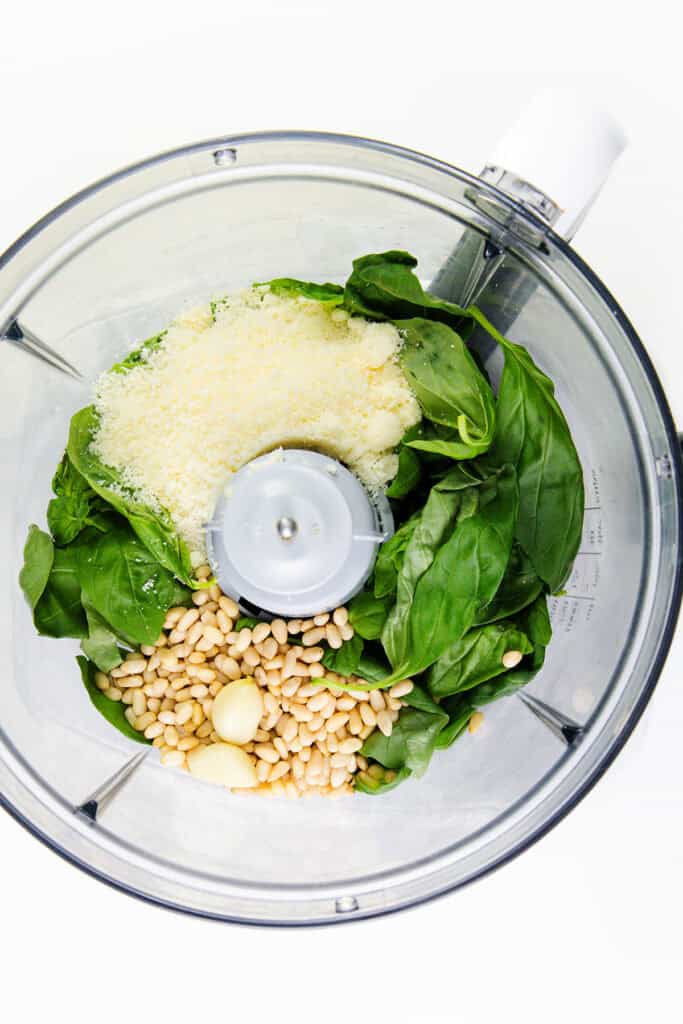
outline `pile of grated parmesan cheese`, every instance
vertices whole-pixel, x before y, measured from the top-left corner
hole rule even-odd
[[[217,304],[214,323],[209,305],[180,316],[169,328],[161,346],[144,363],[125,373],[106,373],[97,381],[95,402],[101,425],[92,446],[103,462],[116,468],[145,502],[165,505],[197,559],[204,554],[204,525],[211,517],[220,492],[235,471],[256,456],[280,446],[314,447],[345,462],[371,490],[382,486],[396,474],[397,458],[393,451],[405,430],[420,419],[419,407],[395,358],[401,339],[394,325],[367,321],[302,298],[281,298],[258,286],[229,297]]]

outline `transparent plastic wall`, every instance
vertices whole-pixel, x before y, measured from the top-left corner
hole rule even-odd
[[[679,557],[678,456],[670,418],[651,369],[621,313],[572,253],[551,238],[521,239],[511,225],[489,220],[471,201],[472,179],[425,158],[370,143],[324,137],[272,136],[206,144],[130,170],[68,206],[11,254],[0,268],[0,326],[15,317],[80,371],[80,381],[6,342],[0,343],[0,425],[3,581],[0,611],[13,641],[2,649],[0,788],[11,809],[58,849],[106,879],[150,898],[199,912],[249,920],[297,922],[343,919],[408,904],[465,881],[515,852],[564,812],[607,763],[631,727],[656,678],[677,610]],[[93,379],[136,341],[159,331],[182,306],[261,280],[283,275],[343,282],[356,255],[398,247],[414,252],[425,284],[438,273],[466,226],[497,238],[519,273],[532,276],[536,289],[510,330],[555,382],[580,450],[586,481],[585,535],[566,594],[551,601],[554,636],[545,668],[527,691],[579,727],[569,744],[515,696],[489,706],[482,730],[436,755],[427,775],[379,798],[285,800],[238,797],[161,767],[153,750],[94,824],[73,810],[136,751],[90,707],[74,661],[78,643],[37,638],[16,581],[27,524],[43,522],[52,474],[62,452],[71,413],[88,402]],[[525,216],[510,206],[512,221]],[[486,308],[495,323],[495,301]]]

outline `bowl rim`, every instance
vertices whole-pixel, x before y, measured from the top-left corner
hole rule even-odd
[[[617,322],[647,379],[660,414],[671,453],[671,482],[675,491],[677,511],[676,528],[679,537],[683,532],[683,466],[681,443],[665,393],[651,360],[633,325],[604,283],[568,242],[553,232],[543,220],[500,190],[454,165],[409,148],[362,136],[295,129],[251,132],[216,137],[167,150],[127,165],[79,190],[50,210],[17,238],[0,256],[0,270],[39,234],[68,211],[114,183],[176,158],[253,143],[283,142],[322,143],[365,149],[425,166],[490,194],[502,206],[540,231],[589,284]],[[326,919],[308,921],[252,919],[185,906],[144,892],[114,878],[67,851],[32,822],[0,792],[0,806],[31,834],[59,856],[85,873],[113,888],[154,906],[197,917],[234,923],[273,927],[320,927],[390,914],[429,902],[478,880],[512,860],[544,836],[579,804],[612,764],[632,734],[651,698],[672,644],[683,595],[683,552],[678,552],[675,560],[670,599],[657,647],[639,694],[619,733],[570,797],[530,833],[497,857],[465,878],[442,886],[435,891],[383,908],[371,908]]]

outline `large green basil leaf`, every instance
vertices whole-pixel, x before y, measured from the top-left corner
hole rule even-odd
[[[420,459],[412,449],[402,442],[398,453],[398,471],[386,491],[387,497],[394,499],[401,499],[414,490],[420,481],[422,474]]]
[[[391,675],[391,668],[380,644],[371,642],[365,644],[363,651],[357,664],[354,669],[354,674],[368,683],[373,684],[380,684]]]
[[[365,639],[372,640],[380,637],[393,601],[391,597],[378,598],[374,593],[365,591],[356,595],[349,604],[349,621],[356,634]]]
[[[523,655],[531,653],[533,648],[526,635],[511,623],[496,623],[470,630],[461,638],[449,647],[429,669],[426,680],[427,687],[432,696],[442,698],[471,688],[506,671],[501,659],[508,651],[521,651]]]
[[[442,539],[431,551],[432,560],[413,582],[408,576],[405,589],[410,598],[400,602],[402,580],[408,560],[408,550],[399,580],[397,603],[387,622],[382,640],[393,667],[391,681],[419,673],[435,662],[448,647],[468,631],[481,607],[489,603],[498,589],[509,560],[518,508],[518,493],[515,472],[509,465],[478,488],[479,502],[477,511],[461,521],[444,543]],[[433,489],[429,502],[437,494],[441,499],[458,497],[458,492],[441,493]]]
[[[544,589],[544,583],[536,573],[529,558],[517,543],[514,543],[511,558],[499,589],[491,603],[479,612],[476,620],[477,624],[484,624],[511,618],[534,601]]]
[[[39,529],[38,525],[30,524],[24,548],[24,563],[19,575],[19,583],[32,612],[44,591],[48,581],[54,560],[54,545],[50,536]]]
[[[78,572],[75,546],[71,546],[64,548],[55,548],[53,562],[47,584],[34,609],[34,623],[39,634],[57,638],[68,637],[81,638],[87,635],[87,622],[81,599],[81,589]]]
[[[77,545],[78,571],[83,591],[88,602],[111,627],[115,633],[132,645],[155,643],[175,593],[174,577],[151,554],[125,523],[114,525],[106,534],[88,536],[87,541]]]
[[[362,655],[364,644],[362,637],[355,633],[351,640],[345,641],[339,649],[328,648],[324,651],[322,662],[325,667],[342,676],[347,677],[355,673]]]
[[[439,299],[424,291],[413,270],[418,261],[406,251],[388,251],[383,253],[366,255],[353,261],[353,270],[344,288],[344,306],[350,313],[371,319],[394,320],[423,317],[441,321],[457,328],[467,318],[463,309],[455,304]]]
[[[525,348],[506,340],[475,306],[467,310],[477,321],[503,348],[505,360],[497,401],[497,426],[491,457],[501,464],[513,464],[517,470],[520,494],[520,512],[517,527],[517,537],[530,558],[537,573],[553,593],[566,581],[581,540],[584,504],[584,489],[582,468],[564,415],[554,395],[554,384],[540,371]]]
[[[411,701],[411,706],[401,710],[398,720],[394,724],[391,735],[387,737],[377,730],[370,734],[363,746],[362,751],[363,756],[376,760],[386,768],[396,770],[406,768],[418,776],[422,775],[426,770],[434,750],[437,737],[448,721],[448,715],[437,705],[418,687],[414,687],[413,691],[405,698],[406,702]]]
[[[457,430],[459,439],[446,441],[415,439],[408,442],[410,447],[445,455],[455,459],[471,459],[487,450],[493,440],[495,424],[495,408],[493,395],[490,386],[481,373],[461,337],[445,324],[422,318],[395,321],[404,340],[399,356],[401,367],[426,416],[430,421]]]
[[[81,648],[83,652],[96,666],[101,672],[108,673],[122,662],[122,654],[118,646],[120,640],[108,624],[83,595],[80,595],[86,615],[88,630],[88,636],[81,641]]]
[[[52,481],[52,488],[56,497],[49,502],[47,510],[47,523],[56,544],[63,547],[74,540],[87,523],[93,499],[97,497],[95,493],[84,478],[74,467],[65,452]]]
[[[189,586],[196,587],[197,583],[193,576],[188,547],[178,534],[168,511],[162,508],[156,510],[138,501],[129,489],[122,482],[120,475],[115,469],[104,464],[91,449],[91,444],[98,427],[98,415],[94,406],[87,406],[72,417],[67,450],[69,457],[76,468],[94,490],[120,514],[128,520],[136,535],[159,563]]]
[[[407,542],[396,584],[396,603],[387,618],[382,634],[382,643],[394,669],[412,664],[409,623],[417,583],[432,564],[438,551],[454,525],[461,496],[456,492],[443,492],[432,489],[425,505]],[[405,671],[404,676],[411,674]]]
[[[459,695],[446,699],[441,705],[442,709],[448,714],[449,718],[448,722],[438,735],[435,742],[435,749],[445,749],[451,746],[465,731],[472,715],[477,709],[469,701],[466,695]]]
[[[143,733],[136,731],[130,724],[125,716],[125,706],[119,701],[113,701],[108,698],[97,687],[94,681],[96,666],[84,656],[77,656],[76,660],[79,666],[83,683],[93,706],[105,719],[127,738],[136,742],[149,745],[152,741],[145,738]]]
[[[377,557],[374,570],[374,592],[376,597],[383,598],[396,592],[397,580],[403,561],[406,549],[419,520],[421,512],[417,512],[409,519],[394,533],[392,537],[381,545]]]

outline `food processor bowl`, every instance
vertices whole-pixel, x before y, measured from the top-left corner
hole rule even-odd
[[[670,643],[680,600],[681,469],[677,436],[658,380],[641,343],[618,305],[575,252],[533,214],[478,179],[423,155],[365,139],[289,132],[238,136],[188,146],[121,171],[62,204],[25,234],[0,260],[2,515],[2,620],[5,624],[0,695],[0,790],[5,808],[54,850],[104,881],[161,905],[221,919],[298,925],[348,920],[408,906],[466,883],[515,855],[567,813],[607,767],[629,735],[651,694]],[[74,661],[78,642],[37,637],[17,581],[28,523],[43,523],[51,478],[64,446],[71,414],[90,401],[92,381],[136,341],[156,333],[185,305],[279,275],[344,282],[353,258],[365,253],[405,248],[417,255],[424,285],[435,279],[465,231],[475,232],[503,252],[526,299],[510,318],[516,295],[498,292],[495,279],[479,300],[493,323],[500,303],[513,340],[523,343],[553,381],[576,440],[585,472],[586,504],[584,538],[566,591],[550,600],[554,635],[543,670],[525,691],[486,707],[483,728],[435,756],[426,775],[379,797],[287,800],[238,796],[160,766],[156,749],[143,755],[92,709]]]

